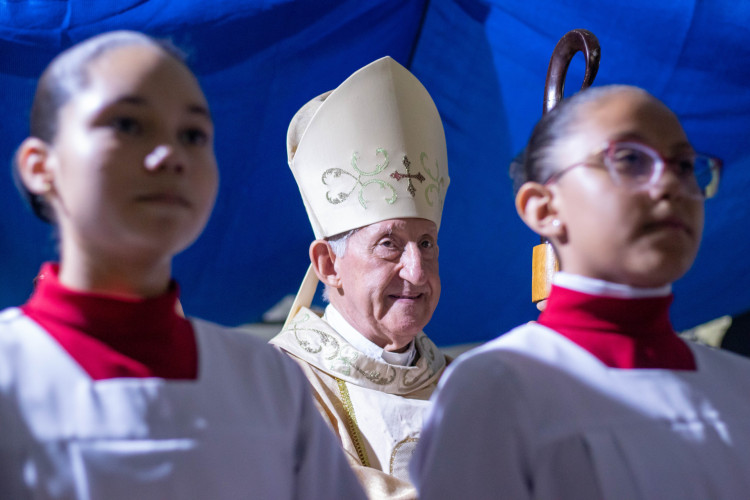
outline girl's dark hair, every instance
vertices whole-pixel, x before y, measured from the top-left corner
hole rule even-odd
[[[580,110],[588,104],[610,95],[625,91],[646,92],[640,88],[624,85],[610,85],[588,88],[562,101],[538,121],[533,130],[525,148],[510,164],[509,174],[513,182],[514,197],[525,182],[534,182],[545,183],[560,167],[555,160],[555,152],[558,141],[568,137],[574,130],[581,120]]]
[[[92,37],[67,49],[54,58],[45,69],[38,81],[31,109],[29,135],[50,144],[54,142],[58,131],[59,121],[59,111],[75,93],[85,88],[89,83],[88,64],[112,49],[126,46],[139,45],[153,46],[184,64],[184,55],[169,42],[155,39],[147,35],[131,31],[114,31]],[[17,156],[12,169],[14,181],[18,190],[37,216],[45,222],[54,223],[54,213],[43,197],[30,192],[20,178]]]

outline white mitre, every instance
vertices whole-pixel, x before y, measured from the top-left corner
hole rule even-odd
[[[436,106],[425,88],[410,72],[390,57],[384,57],[355,72],[337,88],[313,99],[300,109],[291,121],[287,136],[288,161],[301,193],[316,239],[324,238],[381,221],[396,218],[423,218],[433,221],[439,229],[445,195],[449,182],[446,146],[442,123]]]

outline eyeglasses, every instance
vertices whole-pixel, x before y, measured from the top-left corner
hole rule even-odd
[[[642,143],[631,141],[610,141],[596,155],[603,155],[602,165],[587,160],[565,167],[548,178],[544,185],[555,182],[572,169],[579,166],[606,168],[616,184],[635,190],[644,190],[656,184],[664,172],[667,166],[671,167],[689,196],[701,199],[714,197],[718,189],[721,170],[723,163],[720,159],[688,151],[666,159],[652,148]]]

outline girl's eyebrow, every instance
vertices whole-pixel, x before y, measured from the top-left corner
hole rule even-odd
[[[614,136],[610,140],[610,142],[625,141],[634,141],[639,142],[646,143],[645,137],[639,133],[634,131],[627,132],[623,132]]]
[[[692,150],[694,149],[692,144],[688,141],[684,141],[677,143],[672,146],[672,150]]]
[[[194,114],[202,115],[210,119],[211,117],[210,111],[204,106],[200,104],[192,104],[187,107],[189,113]]]
[[[627,132],[620,134],[616,135],[611,141],[617,142],[618,141],[633,141],[640,142],[646,144],[650,144],[648,140],[642,135],[636,132]],[[693,150],[694,149],[692,145],[689,141],[681,141],[671,145],[670,150],[675,151]]]
[[[113,104],[120,104],[120,103],[136,105],[144,105],[148,104],[147,100],[143,97],[136,95],[126,95],[118,98],[114,101],[113,100]]]
[[[126,95],[120,97],[113,102],[113,104],[127,104],[139,106],[143,106],[148,105],[148,100],[142,96],[136,95]],[[192,114],[201,115],[211,120],[211,114],[207,107],[198,103],[191,103],[186,106],[188,113]]]

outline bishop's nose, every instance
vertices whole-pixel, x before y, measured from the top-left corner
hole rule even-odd
[[[409,243],[406,246],[401,256],[401,262],[402,266],[399,275],[403,279],[415,285],[423,285],[426,281],[426,273],[424,267],[423,257],[416,243]]]

